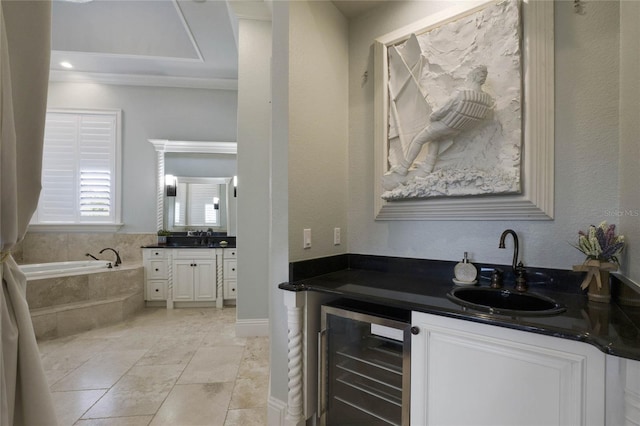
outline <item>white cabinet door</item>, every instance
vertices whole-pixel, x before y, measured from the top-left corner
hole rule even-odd
[[[193,260],[174,260],[173,265],[173,300],[178,301],[194,301],[194,264]]]
[[[203,260],[194,260],[195,267],[194,268],[194,279],[193,283],[194,287],[194,300],[199,301],[216,301],[216,274],[215,261]]]
[[[427,314],[414,312],[412,316],[412,325],[420,330],[412,338],[411,425],[474,425],[508,426],[525,425],[602,425],[604,421],[604,354],[588,344],[531,333]]]
[[[607,398],[606,409],[606,426],[635,425],[640,425],[640,361],[616,357],[611,355],[606,355],[607,373],[606,394]]]
[[[173,301],[205,301],[207,302],[216,300],[216,257],[215,250],[201,249],[176,249],[174,252],[173,271]]]

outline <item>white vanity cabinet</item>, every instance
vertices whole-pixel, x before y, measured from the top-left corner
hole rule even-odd
[[[469,424],[484,425],[602,425],[605,421],[605,355],[594,346],[584,343],[537,334],[423,313],[412,312],[412,321],[411,364],[412,371],[411,396],[411,425],[435,425],[439,426]]]
[[[173,259],[173,300],[177,302],[184,301],[216,301],[216,256],[215,249],[175,249]]]
[[[150,301],[164,301],[167,299],[168,279],[167,251],[163,249],[143,249],[143,260],[145,275],[145,300]]]
[[[225,300],[235,300],[237,296],[237,248],[227,248],[223,250],[223,292]]]
[[[640,425],[640,361],[608,355],[606,357],[606,375],[607,379],[606,388],[606,426],[635,425]]]

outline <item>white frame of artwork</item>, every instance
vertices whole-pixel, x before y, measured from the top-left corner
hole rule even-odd
[[[521,176],[522,193],[512,195],[448,197],[414,200],[386,201],[380,197],[384,191],[381,184],[381,178],[388,169],[388,143],[387,139],[388,123],[388,78],[387,47],[406,40],[412,33],[421,33],[482,9],[498,0],[481,0],[454,7],[433,15],[380,37],[374,42],[375,72],[375,100],[374,205],[376,220],[553,220],[554,203],[554,1],[522,0],[521,5],[523,29],[522,35],[524,104],[523,109],[523,132]]]

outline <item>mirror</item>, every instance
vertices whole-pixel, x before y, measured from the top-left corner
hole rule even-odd
[[[228,189],[232,185],[233,177],[216,178],[206,177],[194,177],[176,176],[176,196],[168,196],[165,190],[164,228],[173,231],[185,231],[191,229],[206,230],[210,229],[214,232],[228,232],[229,214],[235,213],[235,209],[229,209],[230,204],[235,204],[235,200],[230,200],[233,196],[233,191]]]
[[[175,232],[194,230],[206,230],[210,228],[215,232],[226,232],[230,237],[237,234],[236,223],[237,201],[233,178],[236,174],[237,166],[236,158],[237,146],[235,142],[201,142],[158,140],[148,140],[153,144],[157,154],[157,229],[165,229]],[[167,174],[176,177],[175,196],[167,196],[165,181]],[[218,199],[217,208],[214,202],[214,197]]]

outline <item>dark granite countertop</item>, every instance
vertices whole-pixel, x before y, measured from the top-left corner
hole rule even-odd
[[[223,247],[218,243],[214,244],[208,245],[187,245],[175,244],[153,245],[148,245],[142,246],[142,248],[165,249],[187,248],[192,249],[196,248],[197,249],[201,249],[224,248],[236,248],[236,244],[228,244],[227,246]]]
[[[403,259],[356,255],[343,255],[347,258],[334,258],[329,261],[332,272],[314,275],[324,268],[311,261],[311,267],[300,268],[293,264],[290,268],[293,281],[279,285],[282,290],[297,291],[317,291],[347,298],[514,329],[589,343],[597,347],[604,353],[640,361],[640,307],[621,305],[615,302],[607,303],[591,302],[578,288],[582,276],[568,271],[529,269],[531,279],[529,291],[550,297],[566,307],[566,312],[552,316],[511,316],[492,314],[463,307],[449,300],[446,295],[455,285],[452,281],[455,262],[423,261],[415,259]],[[509,276],[505,271],[505,289],[514,288]],[[536,277],[544,275],[548,278],[544,284],[536,282]],[[481,277],[479,285],[485,287],[489,286],[489,280]],[[480,270],[483,265],[476,265]]]
[[[163,244],[146,245],[141,248],[161,248],[165,249],[184,248],[196,248],[200,249],[213,248],[236,248],[236,236],[214,235],[205,235],[189,236],[184,233],[179,234],[175,234],[167,237],[167,242]],[[226,240],[228,246],[222,247],[219,243]]]

